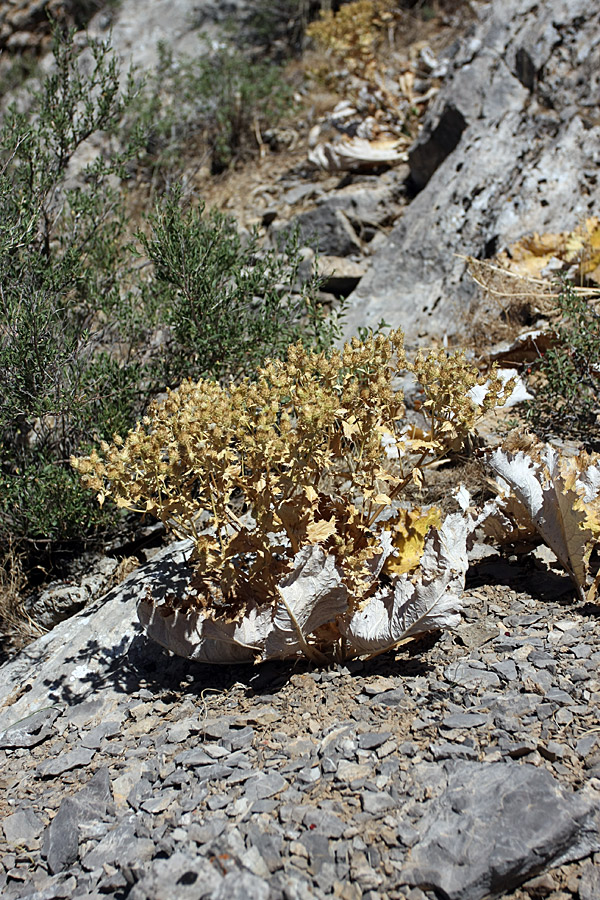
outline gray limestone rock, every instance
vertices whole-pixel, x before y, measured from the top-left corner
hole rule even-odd
[[[51,873],[55,874],[69,868],[76,860],[78,856],[80,826],[104,818],[107,813],[107,808],[112,799],[108,769],[104,768],[97,771],[87,784],[73,796],[68,796],[63,799],[57,813],[45,831],[43,853]]]
[[[1,826],[8,846],[27,846],[38,837],[43,829],[43,824],[31,809],[23,809],[2,818]]]
[[[329,192],[317,201],[318,206],[325,206],[333,210],[338,209],[344,212],[359,234],[368,226],[379,228],[392,223],[400,211],[398,201],[404,192],[404,181],[408,172],[392,170],[380,178],[373,179],[374,183],[352,184],[337,190]]]
[[[47,707],[27,715],[13,724],[9,725],[0,735],[0,748],[27,748],[35,746],[47,739],[52,734],[52,727],[59,715],[60,709],[56,707]]]
[[[420,839],[413,847],[401,876],[402,882],[426,889],[433,888],[449,900],[481,900],[485,897],[498,897],[547,867],[584,857],[600,846],[597,798],[583,792],[571,793],[561,787],[547,770],[525,764],[479,763],[461,761],[447,763],[448,783],[441,796],[433,800],[416,826]]]
[[[466,39],[452,61],[451,71],[425,119],[422,133],[410,153],[411,179],[417,195],[397,221],[392,233],[374,257],[372,266],[350,298],[345,327],[346,335],[356,334],[358,326],[376,326],[382,317],[393,326],[404,328],[409,345],[428,337],[460,337],[467,327],[478,292],[459,254],[486,258],[527,234],[572,228],[599,207],[600,185],[597,175],[600,126],[588,107],[600,73],[600,10],[586,0],[557,0],[539,5],[527,0],[495,0],[483,8],[475,33]],[[492,314],[493,310],[478,299],[478,315]]]
[[[79,838],[78,829],[80,818],[80,808],[74,799],[66,797],[62,802],[56,815],[46,830],[43,851],[50,872],[55,874],[68,868],[76,861],[78,856]]]
[[[268,900],[271,894],[269,885],[265,880],[247,872],[230,872],[224,878],[214,894],[210,895],[213,900],[250,900]]]
[[[52,757],[43,761],[36,769],[36,775],[39,777],[54,777],[78,767],[87,766],[91,761],[95,754],[94,750],[90,749],[79,748],[70,752],[61,754],[57,757]]]
[[[355,253],[361,253],[361,247],[360,242],[345,213],[338,209],[333,209],[327,206],[323,206],[299,215],[287,225],[286,229],[297,227],[299,231],[299,238],[302,243],[314,242],[319,252],[327,256],[345,257]]]
[[[282,776],[275,772],[267,774],[258,773],[247,780],[245,786],[245,796],[250,800],[258,800],[270,798],[282,791],[288,786],[287,782]]]
[[[30,610],[37,623],[46,629],[51,629],[60,622],[81,610],[93,599],[106,591],[105,586],[110,576],[117,567],[118,561],[109,557],[104,557],[94,562],[94,573],[81,577],[77,582],[52,584],[37,596]]]
[[[216,867],[206,859],[197,856],[193,857],[179,850],[165,859],[155,859],[145,867],[143,875],[128,894],[129,900],[174,900],[199,900],[216,897],[223,880]],[[253,896],[245,893],[244,897]]]
[[[158,645],[139,637],[141,631],[136,614],[137,602],[151,585],[157,600],[189,572],[186,560],[192,545],[185,540],[171,545],[158,553],[151,562],[132,573],[127,579],[73,617],[62,622],[51,631],[31,644],[16,657],[1,667],[0,688],[0,733],[4,731],[3,740],[16,740],[14,726],[18,724],[20,734],[34,734],[32,720],[21,721],[38,710],[45,723],[56,713],[45,708],[53,704],[75,707],[79,704],[102,700],[101,707],[93,710],[98,716],[102,708],[112,710],[116,701],[123,700],[123,663],[131,652],[132,644],[137,637],[144,642],[144,658],[149,661],[162,659],[163,652]],[[6,744],[2,746],[31,746],[40,741],[34,738],[33,743]],[[26,693],[20,690],[25,683],[30,687]],[[97,688],[101,683],[102,689],[99,697]]]
[[[587,862],[584,866],[581,879],[579,883],[578,890],[579,900],[597,900],[600,895],[600,866],[595,865],[591,862]]]

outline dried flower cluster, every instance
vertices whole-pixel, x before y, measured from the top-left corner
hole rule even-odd
[[[308,26],[306,33],[325,49],[344,61],[346,66],[364,77],[371,77],[376,67],[376,50],[386,30],[398,15],[397,6],[388,0],[356,0],[344,5],[335,13],[331,10],[324,11],[319,19]]]
[[[419,565],[427,534],[440,523],[439,511],[405,510],[399,501],[407,485],[421,482],[423,469],[445,454],[452,441],[470,431],[479,415],[505,399],[506,391],[498,379],[486,379],[487,394],[479,407],[469,396],[470,388],[485,381],[460,353],[433,352],[407,362],[401,331],[357,340],[328,355],[308,351],[300,344],[290,347],[286,361],[266,361],[254,380],[223,386],[211,381],[185,382],[123,439],[115,438],[114,444],[72,463],[102,504],[107,496],[124,508],[157,516],[178,534],[194,540],[195,593],[172,603],[203,611],[204,616],[238,623],[251,610],[271,609],[280,599],[282,585],[299,564],[315,563],[310,554],[317,545],[327,565],[335,566],[344,595],[343,607],[351,613],[362,609],[384,580],[405,577]],[[422,428],[407,425],[403,394],[392,387],[395,377],[411,370],[423,386]],[[341,637],[333,619],[328,634],[325,643]],[[387,552],[383,548],[383,527],[387,536]]]

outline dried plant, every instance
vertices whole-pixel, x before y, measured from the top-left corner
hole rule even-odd
[[[452,442],[472,430],[478,416],[505,399],[506,390],[495,376],[484,378],[459,354],[448,355],[444,350],[421,353],[409,364],[404,353],[401,331],[355,340],[330,354],[310,352],[300,344],[290,347],[286,361],[271,360],[259,369],[256,381],[222,386],[212,381],[186,382],[122,439],[72,463],[102,504],[108,496],[120,507],[157,516],[178,534],[194,540],[195,590],[169,604],[232,624],[268,610],[282,598],[282,586],[300,566],[317,565],[313,550],[319,549],[319,567],[333,566],[348,616],[360,610],[385,579],[409,578],[417,567],[429,532],[439,521],[439,512],[413,510],[410,515],[401,503],[405,487],[422,482],[424,469],[444,455]],[[423,387],[423,426],[418,429],[407,424],[402,392],[393,389],[393,379],[408,369]],[[479,407],[468,395],[473,385],[486,383],[486,396]],[[341,637],[333,615],[329,633],[319,637],[327,646]]]
[[[322,11],[320,18],[308,26],[305,34],[335,58],[342,61],[348,70],[367,80],[379,80],[378,56],[377,52],[387,32],[398,15],[397,7],[389,0],[356,0],[345,4],[335,13],[331,10]]]
[[[500,493],[496,503],[496,509],[486,522],[486,530],[498,543],[513,539],[520,534],[537,534],[553,552],[575,585],[580,600],[593,602],[600,584],[600,574],[593,572],[590,562],[594,548],[598,546],[600,538],[600,457],[582,452],[573,457],[563,457],[553,448],[519,431],[509,436],[504,446],[486,454],[486,462],[498,480]]]

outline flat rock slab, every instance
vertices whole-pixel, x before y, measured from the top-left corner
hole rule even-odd
[[[401,882],[437,891],[447,900],[478,900],[500,896],[546,868],[584,857],[600,847],[598,827],[598,799],[592,791],[573,793],[563,789],[547,770],[524,764],[455,761],[444,764],[449,778],[444,792],[431,803],[417,826],[420,839],[411,850],[407,866],[402,870]]]
[[[132,573],[125,581],[30,645],[14,659],[2,666],[0,684],[0,747],[28,747],[36,745],[47,738],[58,713],[64,707],[75,707],[100,698],[104,710],[127,689],[127,661],[133,641],[142,634],[136,611],[138,601],[150,587],[157,600],[189,575],[187,564],[191,542],[181,541],[167,547],[158,553],[151,562]],[[144,642],[144,656],[158,659],[164,658],[164,651],[154,643],[141,638]],[[102,708],[94,711],[101,715]]]

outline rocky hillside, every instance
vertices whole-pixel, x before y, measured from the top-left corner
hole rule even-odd
[[[600,627],[597,602],[576,598],[572,582],[544,547],[524,556],[474,544],[458,625],[378,656],[317,668],[303,660],[211,667],[171,655],[143,633],[135,610],[150,591],[158,604],[190,583],[190,542],[161,544],[156,528],[122,553],[134,556],[119,567],[113,555],[95,559],[36,598],[40,622],[49,630],[0,667],[0,893],[7,898],[70,898],[299,900],[334,897],[346,900],[596,900],[600,895]],[[414,135],[397,128],[400,95],[354,96],[352,105],[317,97],[299,118],[259,134],[259,158],[210,180],[205,167],[197,166],[189,180],[208,202],[234,214],[243,229],[258,224],[266,247],[290,224],[298,225],[307,272],[319,245],[323,303],[334,307],[347,297],[346,335],[384,320],[405,330],[409,347],[436,341],[463,344],[502,332],[497,310],[468,275],[464,256],[488,260],[533,232],[569,232],[598,210],[598,128],[594,107],[600,61],[600,12],[578,0],[472,2],[459,20],[447,3],[445,26],[421,24],[403,58],[403,92],[420,114]],[[242,4],[126,1],[100,9],[89,21],[92,34],[111,34],[116,52],[150,69],[157,61],[156,39],[194,54],[227,13],[241,16]],[[0,38],[8,49],[43,34],[36,5],[13,2],[0,15]],[[449,495],[457,477],[455,469],[437,480],[437,492]]]

